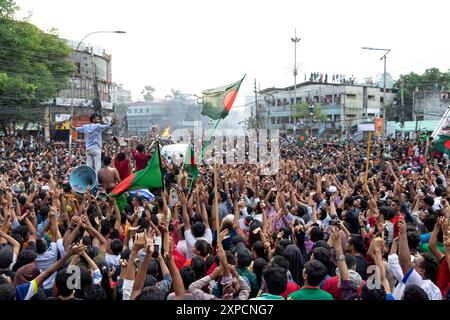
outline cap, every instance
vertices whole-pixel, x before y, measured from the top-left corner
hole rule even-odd
[[[332,193],[337,192],[337,188],[334,186],[330,186],[328,191]]]

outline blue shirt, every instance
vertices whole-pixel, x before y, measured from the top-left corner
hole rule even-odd
[[[106,125],[90,123],[77,128],[75,130],[86,134],[86,150],[91,150],[95,149],[100,150],[102,149],[102,132],[110,128],[112,126],[108,124]]]

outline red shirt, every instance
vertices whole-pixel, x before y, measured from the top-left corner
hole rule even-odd
[[[135,150],[133,150],[132,154],[136,164],[136,171],[139,171],[144,169],[147,165],[147,164],[151,157],[148,154],[144,153],[140,153]]]
[[[287,287],[286,291],[281,294],[281,296],[285,299],[286,299],[288,295],[301,289],[299,288],[302,288],[293,281],[288,281]]]
[[[390,220],[394,227],[394,231],[393,238],[396,238],[398,235],[398,222],[402,216],[401,214],[396,216]]]
[[[129,165],[129,161],[126,157],[124,161],[119,161],[116,157],[114,160],[114,165],[118,172],[121,179],[122,180],[123,180],[128,177],[131,173],[131,169]]]
[[[450,282],[450,271],[445,256],[442,260],[441,258],[440,266],[437,272],[436,284],[439,288],[444,298],[445,299],[447,287],[449,286]]]
[[[334,277],[327,278],[324,282],[322,289],[323,290],[329,293],[333,296],[335,300],[341,300],[341,290],[338,286],[339,281],[340,283],[340,278],[337,276],[332,276]],[[358,295],[360,295],[363,287],[365,283],[365,281],[363,280],[360,287],[358,289]]]

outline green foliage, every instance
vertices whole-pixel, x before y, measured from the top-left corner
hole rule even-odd
[[[403,79],[404,100],[405,110],[405,121],[412,120],[413,102],[413,93],[417,87],[418,90],[450,90],[450,72],[442,72],[437,68],[432,68],[427,70],[421,75],[412,72],[403,76],[396,82],[394,86],[398,91],[396,99],[400,105],[401,101],[401,95],[400,91],[401,85],[401,80]],[[392,110],[391,120],[396,117],[396,111]],[[387,120],[391,118],[387,114]],[[390,110],[387,107],[387,112]]]
[[[74,64],[67,59],[71,51],[69,46],[55,34],[47,34],[35,26],[25,21],[15,21],[11,19],[0,19],[0,112],[4,115],[0,118],[3,123],[11,121],[20,122],[34,121],[36,117],[35,113],[39,113],[43,110],[42,105],[55,96],[59,90],[67,88],[69,75],[74,71]],[[40,111],[36,109],[30,110],[40,106]]]
[[[304,102],[300,103],[302,104],[296,104],[292,106],[292,115],[294,118],[303,119],[309,118],[311,117],[308,103]],[[313,118],[320,121],[326,121],[327,119],[327,115],[320,111],[320,105],[317,103],[315,103],[313,109]]]
[[[19,8],[15,2],[14,0],[0,0],[0,19],[12,19],[14,14]]]
[[[148,102],[152,102],[154,99],[153,94],[155,91],[154,87],[148,85],[146,86],[145,86],[141,93],[143,95],[144,101]]]

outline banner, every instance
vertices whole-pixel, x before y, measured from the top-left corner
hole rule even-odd
[[[384,120],[383,118],[375,118],[374,125],[375,123],[375,136],[381,136],[383,134]]]

